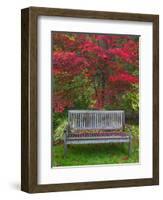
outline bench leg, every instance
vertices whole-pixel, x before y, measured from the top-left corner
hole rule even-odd
[[[132,152],[131,148],[132,150],[132,141],[130,137],[130,140],[128,144],[128,156],[132,155],[131,154],[131,150]]]
[[[67,151],[67,145],[65,141],[64,143],[64,159],[66,157]]]

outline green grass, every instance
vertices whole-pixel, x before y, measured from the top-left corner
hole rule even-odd
[[[139,142],[137,132],[137,134],[133,136],[132,147],[132,152],[130,156],[128,158],[128,144],[90,144],[72,145],[68,145],[68,149],[66,157],[64,159],[64,149],[63,144],[58,144],[54,145],[53,150],[53,157],[52,162],[53,166],[70,166],[89,165],[110,164],[134,163],[140,162],[139,161]]]

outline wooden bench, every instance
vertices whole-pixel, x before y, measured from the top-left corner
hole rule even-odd
[[[64,155],[66,155],[67,149],[67,145],[70,144],[85,144],[106,143],[128,143],[128,155],[132,154],[131,153],[131,145],[132,139],[131,132],[127,133],[124,131],[125,125],[125,115],[124,111],[119,110],[113,111],[102,111],[82,110],[69,110],[68,113],[68,124],[64,132]]]

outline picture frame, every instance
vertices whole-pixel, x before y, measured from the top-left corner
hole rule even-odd
[[[21,10],[21,190],[30,193],[49,192],[90,189],[98,189],[124,187],[158,185],[159,183],[159,16],[151,14],[124,13],[100,11],[80,10],[63,9],[54,8],[30,7]],[[40,16],[72,18],[79,19],[108,20],[117,21],[134,22],[148,22],[152,24],[152,80],[152,115],[152,156],[152,177],[148,178],[143,178],[112,180],[85,181],[81,181],[57,183],[42,184],[38,183],[38,178],[39,174],[38,169],[38,137],[39,139],[38,124],[39,111],[38,102],[38,90],[39,86],[38,77],[38,71],[39,67],[38,54],[39,45],[38,40],[38,19]],[[148,126],[148,124],[144,124],[144,126]]]

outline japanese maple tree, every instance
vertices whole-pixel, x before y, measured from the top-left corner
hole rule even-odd
[[[96,34],[66,33],[57,32],[53,34],[53,50],[52,55],[53,67],[52,71],[54,76],[54,98],[53,107],[56,112],[62,112],[66,109],[72,107],[103,109],[107,108],[107,106],[119,104],[121,100],[121,96],[126,93],[134,91],[133,85],[138,84],[138,62],[139,64],[138,56],[139,38],[138,36],[120,35]]]

